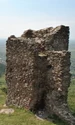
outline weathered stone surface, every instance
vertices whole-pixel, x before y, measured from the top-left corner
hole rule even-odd
[[[2,109],[0,110],[0,114],[10,114],[14,113],[14,109],[10,108],[6,109]]]
[[[10,36],[7,41],[7,58],[6,81],[8,89],[7,104],[8,105],[14,105],[20,107],[24,107],[33,111],[36,112],[43,109],[51,115],[55,114],[56,115],[60,117],[62,119],[66,121],[71,125],[75,124],[74,118],[71,114],[68,108],[67,101],[68,88],[70,84],[70,72],[69,74],[70,68],[70,52],[66,51],[68,50],[69,32],[69,27],[61,26],[57,26],[59,27],[53,28],[52,27],[45,29],[36,31],[30,30],[30,29],[24,32],[21,37],[16,38],[15,36]]]

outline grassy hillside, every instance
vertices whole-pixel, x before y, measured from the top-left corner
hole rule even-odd
[[[71,70],[72,78],[75,78],[75,42],[73,40],[72,44],[70,41],[69,50],[71,53]]]
[[[70,108],[74,115],[75,117],[75,79],[72,79],[71,82],[69,89],[68,96],[68,103]]]
[[[6,59],[6,40],[5,39],[1,40],[0,38],[0,57],[4,62]]]

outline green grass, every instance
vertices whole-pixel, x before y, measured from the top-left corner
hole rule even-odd
[[[68,103],[70,108],[74,115],[75,115],[75,79],[72,79],[71,86],[70,84],[68,95]]]
[[[5,80],[5,76],[4,74],[1,78],[0,76],[0,109],[2,107],[5,102],[6,98],[6,92],[5,94],[2,90],[2,88],[5,88],[6,87]]]
[[[5,75],[2,75],[0,78],[0,87],[5,86]]]
[[[30,113],[32,112],[27,111],[24,109],[15,109],[15,113],[11,115],[0,115],[0,125],[50,125],[50,123],[47,121],[41,121],[37,119],[34,115],[35,114]],[[51,122],[51,125],[55,125],[53,124]]]
[[[68,125],[57,118],[56,119],[55,117],[56,121],[57,122],[53,123],[49,121],[45,120],[41,121],[43,120],[38,120],[33,113],[27,110],[22,108],[23,109],[15,108],[13,107],[15,111],[14,113],[10,115],[0,114],[0,125]],[[69,92],[68,101],[70,109],[71,109],[74,115],[75,112],[75,91],[74,93],[75,87],[75,80],[72,80],[71,87],[70,85]],[[0,79],[0,109],[2,109],[6,99],[6,95],[2,88],[6,87],[5,84],[4,76],[3,75]]]

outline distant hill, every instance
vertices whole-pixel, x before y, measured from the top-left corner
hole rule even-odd
[[[6,65],[5,64],[1,64],[0,62],[0,78],[5,72]]]
[[[70,41],[69,48],[70,53],[71,51],[71,70],[72,78],[75,78],[75,40],[71,40],[73,41]]]
[[[6,61],[6,40],[4,39],[0,39],[0,76],[5,73]]]
[[[69,50],[71,51],[75,51],[75,40],[70,40],[69,45]]]
[[[5,62],[6,58],[6,40],[4,39],[0,39],[0,62],[3,61],[1,62]]]

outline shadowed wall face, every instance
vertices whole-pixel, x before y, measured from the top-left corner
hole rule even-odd
[[[38,111],[36,110],[44,109],[50,113],[58,115],[60,111],[59,109],[65,109],[68,113],[68,108],[66,108],[65,104],[67,104],[67,98],[68,88],[70,84],[70,72],[69,74],[70,68],[70,53],[67,51],[68,49],[69,29],[69,28],[70,27],[61,26],[54,28],[51,27],[46,29],[45,29],[37,31],[29,30],[24,32],[22,36],[18,38],[14,36],[9,37],[6,44],[7,48],[7,56],[6,81],[8,89],[7,104],[8,105],[14,105],[20,107],[24,107],[33,111]],[[62,115],[60,113],[60,115],[62,119]]]
[[[70,69],[70,53],[68,52],[62,51],[64,52],[60,51],[52,51],[54,52],[49,52],[48,55],[48,59],[47,57],[48,62],[49,63],[47,64],[52,66],[50,70],[49,68],[47,71],[47,85],[48,85],[46,101],[45,100],[46,104],[46,107],[50,113],[53,109],[55,104],[57,108],[58,107],[62,106],[63,103],[67,103],[67,98],[68,88],[70,84],[70,71],[69,73]]]

